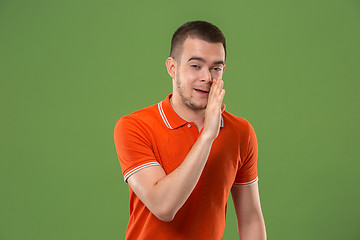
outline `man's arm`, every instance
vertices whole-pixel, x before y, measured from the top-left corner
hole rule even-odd
[[[136,195],[157,218],[164,221],[171,221],[174,217],[176,213],[183,205],[188,198],[195,187],[200,177],[210,152],[213,141],[218,136],[221,120],[221,113],[223,109],[222,101],[225,93],[222,80],[214,80],[208,98],[208,103],[205,112],[205,117],[203,131],[179,167],[167,175],[161,166],[154,166],[145,168],[135,173],[128,178],[128,183]]]
[[[248,186],[240,186],[234,185],[231,190],[233,200],[237,218],[239,237],[242,240],[266,240],[266,234],[265,225],[261,209],[258,187],[258,182]]]

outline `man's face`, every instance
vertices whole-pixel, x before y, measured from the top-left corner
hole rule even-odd
[[[195,38],[187,38],[183,44],[182,50],[176,60],[176,66],[173,90],[173,94],[179,96],[182,100],[183,105],[192,110],[197,111],[204,110],[206,107],[209,93],[213,78],[214,79],[221,79],[225,65],[225,51],[221,43],[211,43]]]

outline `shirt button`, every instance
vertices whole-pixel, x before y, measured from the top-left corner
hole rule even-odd
[[[190,123],[186,125],[188,126],[186,127],[191,128],[191,124]]]

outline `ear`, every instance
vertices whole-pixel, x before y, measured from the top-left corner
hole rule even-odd
[[[173,79],[175,78],[176,66],[176,62],[174,58],[173,57],[169,57],[166,61],[166,66],[168,73],[171,77]]]

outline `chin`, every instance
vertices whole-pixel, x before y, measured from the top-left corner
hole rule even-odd
[[[190,103],[190,105],[188,107],[195,111],[202,111],[206,109],[207,105],[208,104],[198,104]]]

